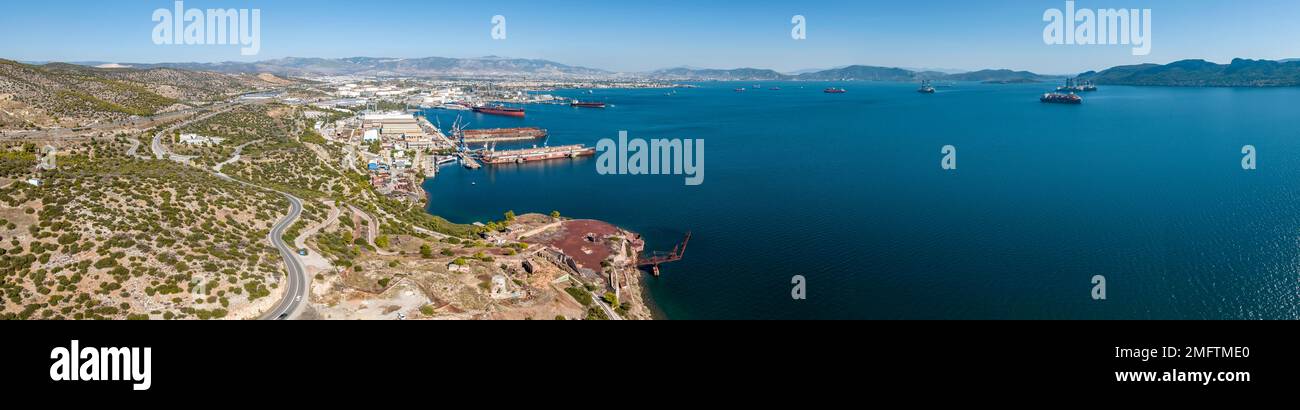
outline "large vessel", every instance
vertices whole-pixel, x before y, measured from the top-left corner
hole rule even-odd
[[[838,88],[832,87],[824,90],[824,93],[833,94],[838,94],[845,93],[848,91],[843,88]]]
[[[1066,84],[1063,86],[1057,86],[1057,92],[1088,92],[1097,91],[1096,85],[1090,81],[1081,81],[1071,78],[1066,80]]]
[[[482,105],[473,107],[473,112],[491,115],[506,116],[520,118],[525,118],[525,109],[521,108],[508,107],[500,105]]]
[[[606,108],[606,103],[602,102],[586,102],[575,100],[570,105],[574,107],[585,108]]]
[[[1070,104],[1082,104],[1082,97],[1072,93],[1067,94],[1061,93],[1045,93],[1040,98],[1040,102],[1047,103]]]
[[[481,155],[482,161],[488,164],[496,165],[516,163],[522,163],[557,159],[574,158],[595,155],[596,150],[579,144],[566,146],[533,148],[517,150],[502,151],[490,150]]]
[[[936,92],[936,89],[931,84],[930,80],[923,80],[921,85],[917,92],[925,94],[932,94]]]
[[[545,129],[533,127],[528,127],[524,128],[485,129],[471,130],[464,130],[460,131],[456,134],[459,139],[465,143],[499,142],[508,141],[515,141],[539,139],[547,137],[549,133]]]

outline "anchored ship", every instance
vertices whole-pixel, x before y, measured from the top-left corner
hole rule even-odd
[[[606,103],[602,102],[585,102],[576,100],[571,103],[571,106],[581,108],[606,108]]]
[[[520,118],[525,118],[525,109],[519,108],[508,107],[500,105],[481,105],[473,108],[473,112],[491,115],[506,116]]]
[[[1060,93],[1045,93],[1040,98],[1040,102],[1047,103],[1070,104],[1082,104],[1082,97],[1072,93],[1068,94]]]
[[[932,94],[936,92],[936,89],[931,84],[930,80],[923,80],[921,85],[917,92],[925,94]]]
[[[1056,87],[1058,92],[1088,92],[1097,91],[1096,85],[1090,81],[1080,81],[1076,79],[1067,79],[1065,85]]]

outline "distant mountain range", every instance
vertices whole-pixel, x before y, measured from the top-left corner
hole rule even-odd
[[[856,65],[815,71],[806,71],[796,74],[783,74],[772,70],[751,68],[741,68],[728,70],[680,68],[654,71],[645,75],[652,78],[672,80],[719,81],[752,81],[775,80],[798,81],[916,81],[925,79],[936,80],[998,82],[1040,81],[1060,77],[1041,75],[1026,71],[996,70],[983,70],[956,74],[952,74],[936,71],[917,71],[900,68]]]
[[[456,58],[434,57],[408,59],[360,57],[332,59],[322,58],[286,58],[255,62],[191,63],[154,63],[150,64],[118,63],[99,61],[78,62],[73,64],[95,67],[127,67],[141,69],[166,68],[234,74],[252,74],[265,73],[294,77],[351,75],[370,76],[449,77],[483,77],[617,79],[645,79],[679,81],[765,81],[788,80],[831,81],[911,81],[923,79],[947,79],[967,81],[996,81],[1037,79],[1046,77],[1029,72],[1004,70],[985,70],[967,73],[953,74],[937,71],[918,71],[899,68],[854,65],[827,69],[809,70],[788,74],[769,69],[751,68],[719,69],[680,67],[637,73],[618,73],[605,70],[563,64],[548,60],[507,58],[490,56],[478,58]]]
[[[434,57],[410,59],[358,57],[337,59],[315,58],[287,58],[248,63],[234,62],[210,63],[122,64],[137,68],[173,68],[200,71],[209,71],[232,74],[237,73],[269,73],[286,76],[335,76],[339,75],[437,77],[544,77],[553,78],[576,77],[607,77],[615,74],[607,71],[567,65],[545,60],[505,58],[491,56],[479,58],[452,58]]]
[[[454,58],[434,57],[409,59],[360,57],[333,59],[319,58],[287,58],[255,62],[130,64],[126,63],[92,62],[76,63],[82,65],[111,67],[126,66],[137,68],[168,68],[234,74],[252,74],[265,73],[294,77],[348,75],[373,76],[587,79],[644,79],[678,81],[915,81],[921,80],[1014,83],[1057,81],[1065,76],[999,69],[955,73],[944,71],[858,65],[784,73],[769,69],[753,68],[718,69],[689,67],[680,67],[637,73],[620,73],[538,59],[522,59],[491,56],[478,58]],[[1203,86],[1300,86],[1300,59],[1272,60],[1253,60],[1237,59],[1226,65],[1199,60],[1184,60],[1165,65],[1147,64],[1115,67],[1099,72],[1090,71],[1079,75],[1082,79],[1108,85]]]
[[[1232,87],[1281,87],[1300,86],[1300,61],[1292,59],[1279,61],[1265,60],[1234,59],[1230,64],[1218,64],[1202,60],[1184,60],[1164,65],[1146,64],[1114,67],[1100,72],[1087,72],[1080,75],[1080,79],[1094,82],[1098,84],[1152,86]]]

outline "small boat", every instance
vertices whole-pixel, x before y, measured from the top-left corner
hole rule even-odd
[[[775,91],[779,91],[782,89],[779,87],[773,87],[768,90]]]
[[[570,103],[572,107],[583,108],[606,108],[606,103],[602,102],[585,102],[576,100]]]
[[[747,90],[744,88],[738,88],[734,89],[734,92],[744,92]]]
[[[824,93],[833,94],[837,94],[848,93],[846,92],[848,91],[843,88],[839,88],[831,87],[833,88],[828,88],[824,90]]]

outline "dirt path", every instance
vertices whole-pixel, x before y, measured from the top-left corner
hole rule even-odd
[[[241,145],[236,148],[231,158],[230,158],[225,161],[215,165],[212,169],[218,172],[221,172],[222,168],[226,165],[239,161],[241,157],[242,150],[248,146],[263,141],[261,140],[257,140],[255,141],[251,141]]]
[[[348,206],[354,213],[367,221],[367,243],[376,250],[377,253],[384,256],[391,256],[398,254],[381,249],[374,243],[379,231],[379,223],[374,217],[354,206],[350,205]]]
[[[307,228],[300,233],[295,241],[295,245],[299,250],[308,248],[305,242],[307,238],[315,235],[322,230],[338,223],[338,219],[341,213],[340,209],[331,203],[326,202],[330,208],[329,215],[321,222]]]

